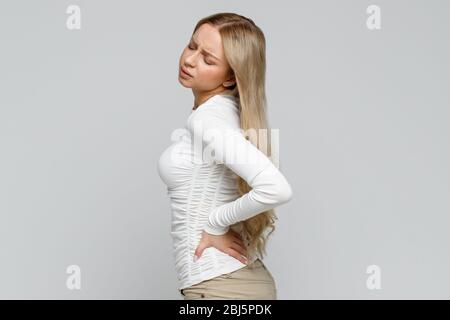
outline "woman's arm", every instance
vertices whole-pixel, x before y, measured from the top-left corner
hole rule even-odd
[[[284,176],[265,154],[244,137],[238,129],[236,119],[231,116],[230,110],[224,110],[217,106],[211,105],[198,110],[188,122],[188,128],[194,140],[201,143],[206,155],[218,163],[222,163],[247,182],[252,190],[233,201],[214,208],[210,213],[208,221],[204,228],[207,233],[215,235],[223,235],[229,230],[229,226],[287,202],[292,198],[292,188]]]

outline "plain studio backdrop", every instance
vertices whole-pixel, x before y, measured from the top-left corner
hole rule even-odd
[[[0,299],[180,299],[172,257],[169,200],[156,168],[159,155],[170,143],[171,131],[183,127],[193,105],[193,93],[178,83],[178,60],[198,19],[217,12],[235,12],[251,18],[265,33],[267,44],[267,94],[270,125],[280,131],[280,168],[293,187],[294,199],[277,209],[277,229],[269,241],[266,263],[276,280],[279,299],[385,299],[450,298],[449,213],[450,176],[449,81],[449,3],[445,1],[197,1],[47,1],[9,1],[1,1],[0,13]],[[370,29],[366,23],[371,15],[365,10],[373,4],[380,8],[380,29]],[[67,28],[72,4],[80,9],[81,29]],[[76,275],[81,288],[70,286]]]

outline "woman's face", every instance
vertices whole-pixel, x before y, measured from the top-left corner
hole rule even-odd
[[[201,96],[207,96],[224,91],[228,86],[233,85],[235,81],[228,63],[225,58],[220,34],[217,29],[206,23],[199,27],[192,37],[182,53],[179,63],[179,74],[178,78],[180,83],[185,87],[192,88],[195,96],[201,100]],[[183,69],[191,75],[185,75],[182,69]]]

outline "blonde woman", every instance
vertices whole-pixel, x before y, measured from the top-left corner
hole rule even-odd
[[[292,196],[291,186],[269,157],[270,145],[267,132],[260,130],[267,129],[265,87],[265,39],[262,32],[251,19],[232,13],[217,13],[201,19],[195,27],[192,35],[179,60],[179,83],[193,91],[194,104],[182,133],[177,141],[172,144],[161,154],[158,164],[158,171],[167,188],[172,214],[172,234],[174,250],[175,268],[179,282],[178,289],[184,299],[277,299],[277,291],[274,278],[262,261],[268,235],[274,230],[274,208],[290,200]]]

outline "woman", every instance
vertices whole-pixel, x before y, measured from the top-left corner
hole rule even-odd
[[[288,182],[266,154],[270,147],[268,139],[258,131],[268,128],[265,110],[265,39],[262,32],[251,19],[232,13],[218,13],[202,19],[197,23],[191,38],[179,60],[179,81],[184,87],[192,89],[195,98],[193,107],[183,132],[178,140],[163,152],[158,163],[158,170],[161,178],[166,183],[172,211],[172,234],[174,249],[175,267],[179,282],[179,290],[185,299],[276,299],[276,287],[274,279],[262,261],[268,235],[273,231],[275,215],[273,208],[290,200],[293,193]]]

